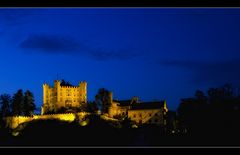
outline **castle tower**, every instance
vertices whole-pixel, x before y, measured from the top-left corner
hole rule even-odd
[[[43,84],[43,104],[41,110],[41,114],[44,114],[46,112],[55,110],[52,108],[54,107],[52,103],[52,88],[47,84]]]
[[[61,106],[60,101],[60,97],[61,85],[61,81],[59,80],[54,80],[53,95],[54,96],[53,101],[55,104],[56,108],[60,108]]]
[[[42,112],[40,113],[44,114],[50,112],[54,112],[58,111],[63,108],[66,109],[71,109],[76,108],[74,109],[80,108],[81,104],[86,103],[87,103],[87,82],[81,82],[80,81],[79,86],[73,86],[69,84],[63,83],[61,81],[57,80],[54,81],[54,85],[55,86],[51,87],[47,84],[43,84],[43,101]]]
[[[45,84],[43,84],[43,103],[47,103],[48,101],[47,102],[48,91],[49,85]]]
[[[85,81],[81,82],[79,84],[79,89],[82,102],[87,103],[87,82]]]
[[[62,82],[58,80],[54,80],[54,86],[55,88],[59,88],[61,83]]]

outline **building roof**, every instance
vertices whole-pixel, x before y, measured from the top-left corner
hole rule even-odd
[[[69,83],[61,83],[60,86],[69,86],[71,87],[74,86]]]
[[[153,102],[147,102],[135,103],[131,105],[131,110],[135,110],[150,109],[159,109],[163,107],[164,107],[164,101],[155,101]]]
[[[68,82],[64,81],[66,80],[61,80],[60,86],[74,86]]]
[[[130,104],[132,100],[112,100],[115,102],[119,103],[119,106],[130,106]]]

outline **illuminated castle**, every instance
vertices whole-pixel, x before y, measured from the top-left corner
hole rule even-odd
[[[41,111],[41,115],[23,116],[10,116],[5,118],[6,122],[6,127],[9,127],[13,129],[18,127],[20,124],[33,121],[34,120],[41,120],[54,119],[71,122],[75,120],[83,120],[88,115],[92,114],[83,110],[78,111],[80,107],[87,104],[87,82],[80,82],[78,86],[74,86],[64,81],[55,80],[53,87],[47,84],[43,84],[43,103]],[[127,118],[134,122],[138,125],[147,124],[152,124],[164,126],[167,124],[167,114],[168,110],[167,105],[165,100],[161,101],[147,102],[140,102],[138,98],[134,97],[129,100],[113,100],[113,93],[109,91],[107,104],[103,104],[102,110],[103,113],[100,112],[102,118],[106,120],[117,121]],[[67,111],[61,111],[61,109],[65,109]]]
[[[41,114],[45,114],[49,112],[55,112],[60,109],[63,108],[69,109],[74,108],[78,108],[83,104],[87,103],[87,83],[85,82],[80,82],[78,86],[73,86],[68,83],[62,82],[64,81],[55,80],[54,82],[54,86],[52,87],[47,84],[43,84],[43,105],[41,110]]]

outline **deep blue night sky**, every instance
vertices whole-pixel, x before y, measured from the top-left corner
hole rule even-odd
[[[84,80],[88,82],[88,100],[93,100],[99,88],[103,87],[113,91],[115,99],[128,99],[136,95],[143,101],[161,100],[166,99],[170,109],[175,110],[179,103],[180,98],[193,96],[196,89],[206,90],[210,87],[220,86],[228,82],[240,87],[240,9],[182,8],[134,8],[68,8],[10,9],[1,8],[0,13],[0,93],[14,94],[19,88],[31,90],[34,94],[37,106],[42,106],[42,84],[47,83],[51,85],[56,78],[63,79],[75,85]]]

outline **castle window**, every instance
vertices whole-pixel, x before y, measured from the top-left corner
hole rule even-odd
[[[151,115],[153,114],[149,113],[149,117],[153,116]]]
[[[142,114],[140,112],[139,117],[142,117]]]
[[[133,116],[135,119],[136,115],[136,114],[134,114]]]

